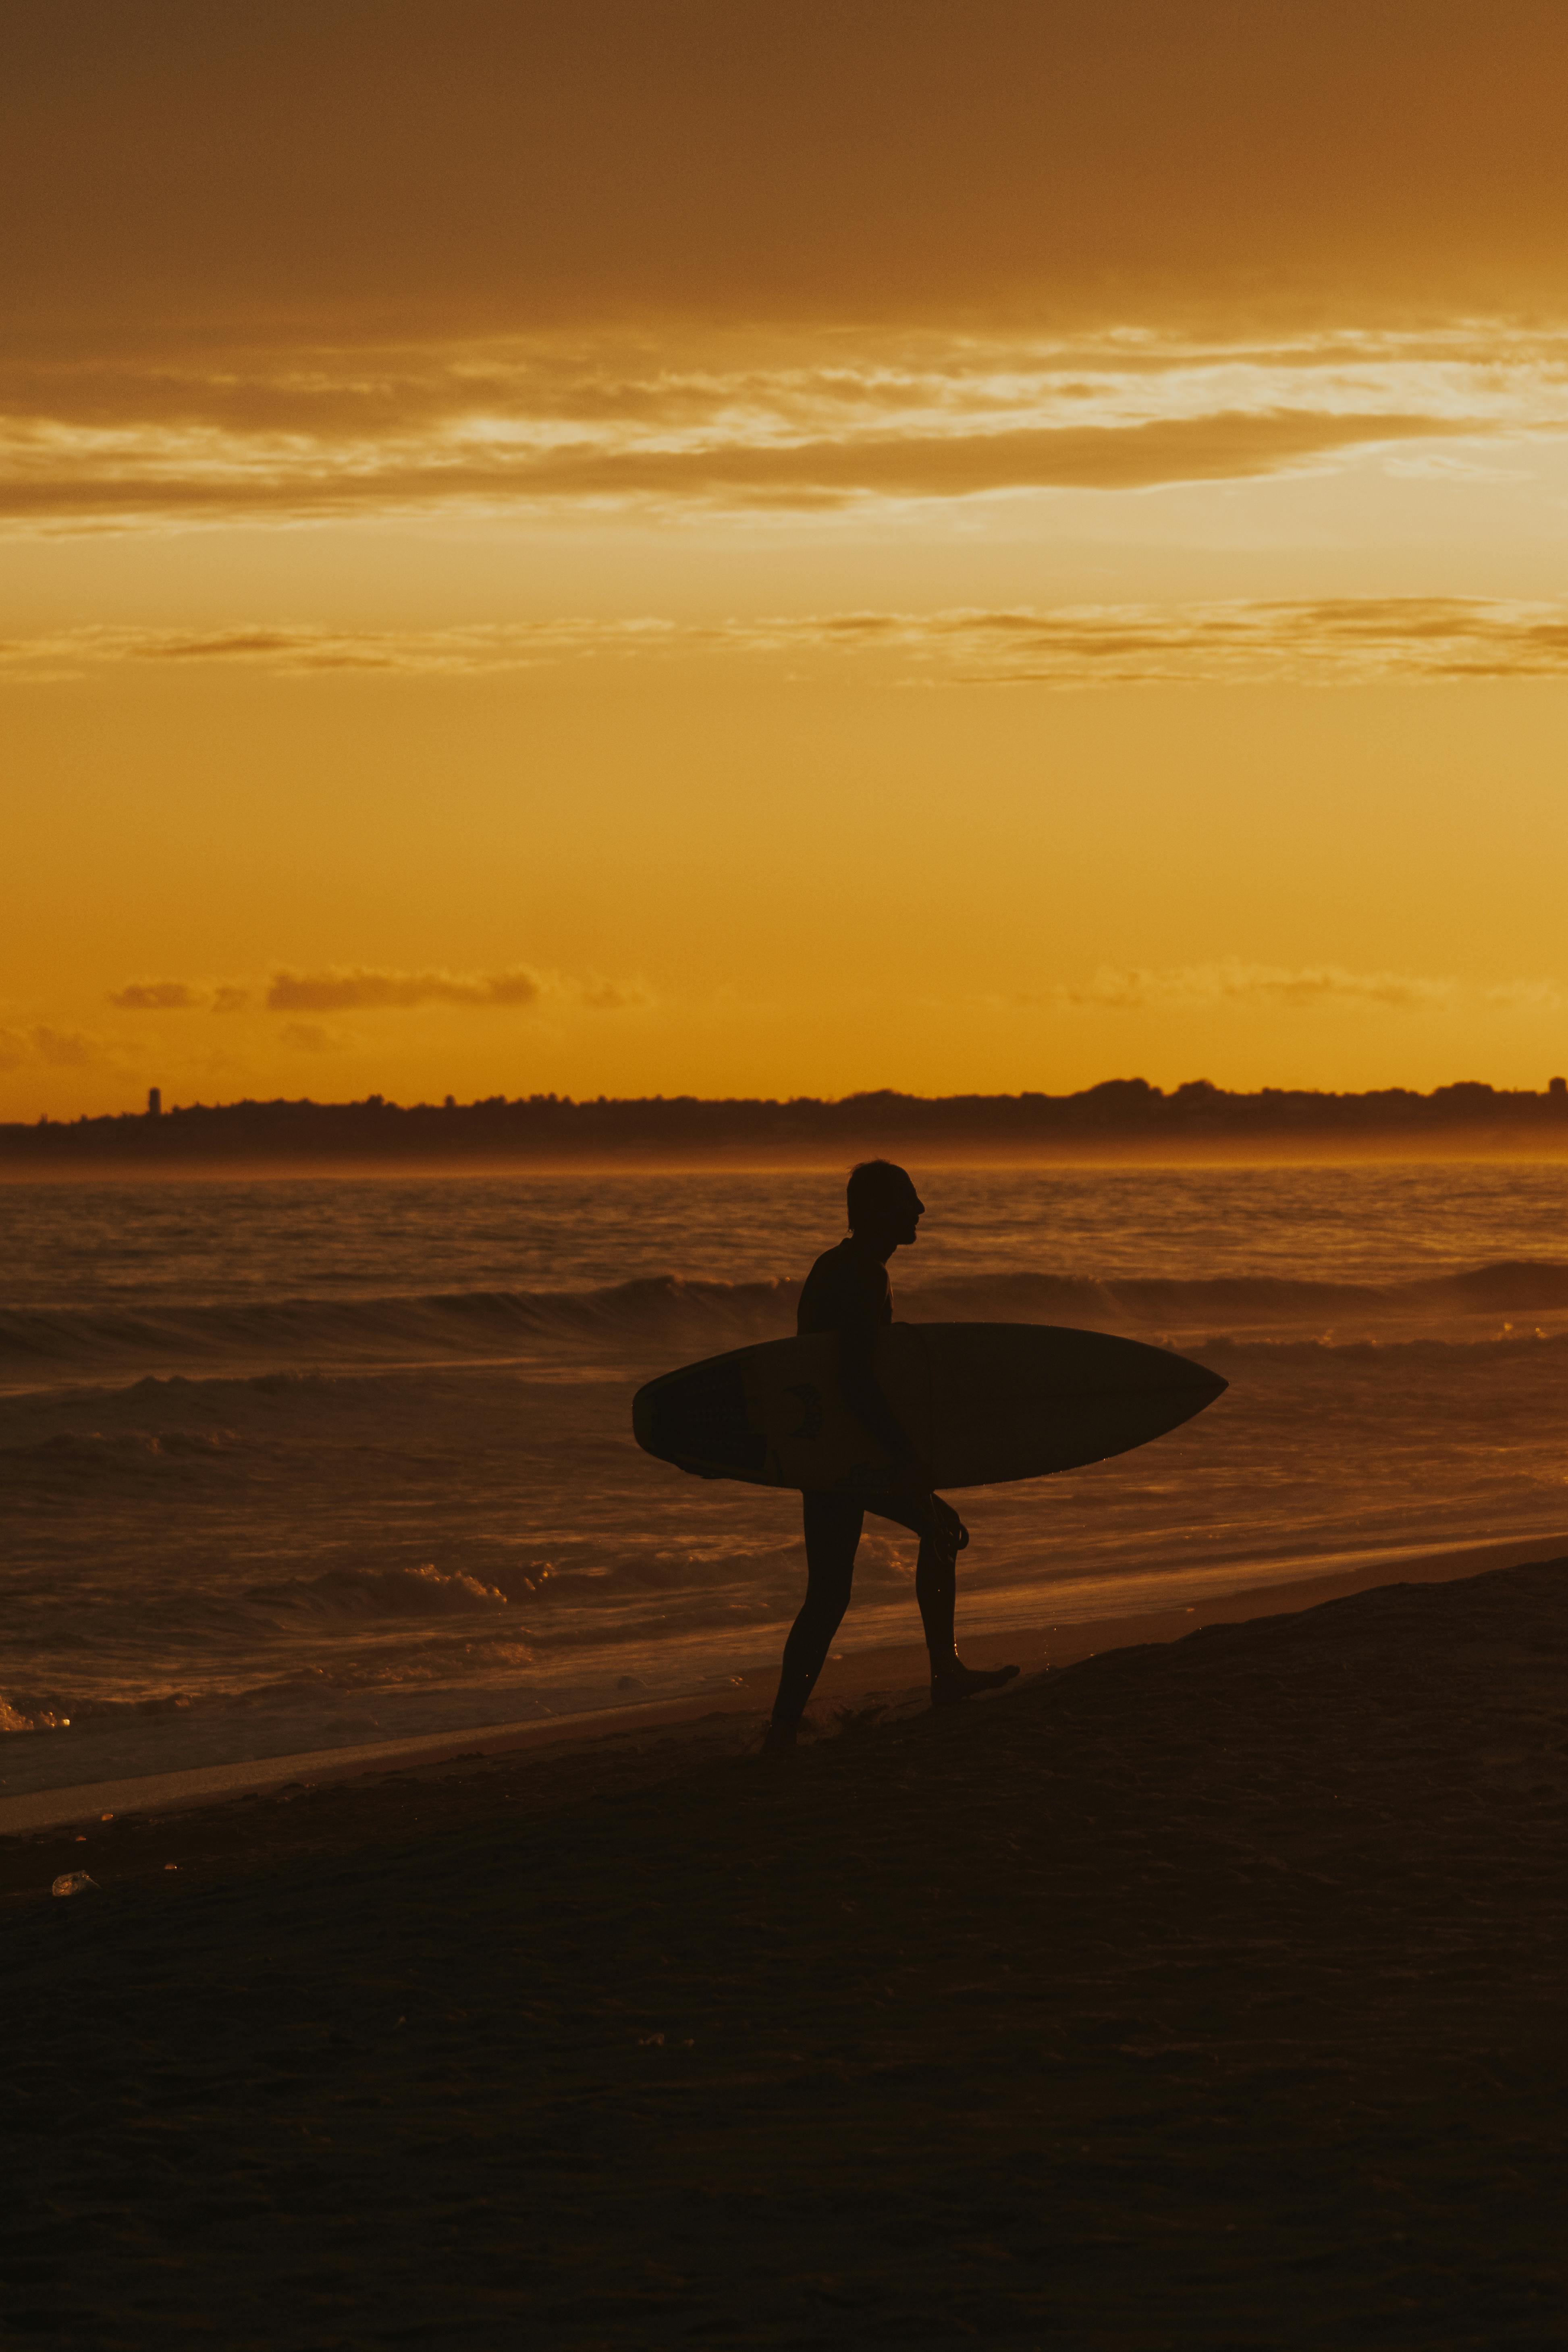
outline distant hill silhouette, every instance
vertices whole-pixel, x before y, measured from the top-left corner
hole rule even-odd
[[[184,1167],[679,1164],[811,1162],[838,1165],[871,1152],[935,1160],[1221,1154],[1459,1149],[1568,1150],[1568,1084],[1554,1078],[1543,1093],[1464,1081],[1424,1094],[1400,1087],[1352,1095],[1271,1088],[1236,1094],[1198,1080],[1168,1091],[1129,1078],[1059,1097],[1038,1093],[928,1098],[879,1090],[835,1100],[702,1099],[691,1097],[580,1100],[547,1096],[402,1107],[375,1096],[347,1105],[278,1100],[0,1127],[0,1173],[47,1172],[99,1166]]]

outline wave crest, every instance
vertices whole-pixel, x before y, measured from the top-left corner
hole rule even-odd
[[[792,1329],[799,1284],[781,1278],[735,1283],[659,1276],[583,1290],[461,1293],[129,1309],[15,1309],[0,1311],[0,1381],[11,1387],[190,1366],[199,1373],[231,1369],[374,1367],[402,1363],[698,1356],[784,1335]],[[1516,1260],[1396,1284],[1358,1284],[1265,1275],[1096,1279],[1034,1272],[946,1276],[899,1284],[900,1310],[910,1319],[1049,1322],[1132,1331],[1360,1325],[1561,1313],[1568,1309],[1568,1262]]]
[[[318,1618],[334,1616],[411,1618],[490,1613],[510,1605],[505,1592],[461,1570],[441,1570],[433,1562],[416,1567],[373,1570],[339,1567],[312,1579],[297,1579],[249,1587],[246,1598],[269,1613]]]
[[[172,1365],[358,1363],[517,1357],[564,1349],[671,1342],[688,1335],[700,1344],[740,1345],[791,1328],[797,1284],[775,1280],[732,1284],[667,1276],[578,1291],[483,1292],[206,1305],[186,1307],[0,1310],[0,1377],[9,1381]]]

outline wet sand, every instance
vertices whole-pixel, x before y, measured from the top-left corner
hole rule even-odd
[[[599,1738],[617,1731],[674,1727],[720,1713],[754,1714],[770,1706],[778,1670],[773,1663],[734,1677],[734,1687],[690,1697],[388,1740],[267,1757],[113,1780],[69,1781],[0,1799],[0,1841],[35,1831],[94,1824],[106,1815],[180,1811],[249,1793],[405,1768],[424,1770],[450,1760]],[[1513,1539],[1486,1545],[1367,1555],[1306,1580],[1247,1585],[1219,1596],[1155,1611],[1018,1625],[1003,1632],[965,1634],[962,1647],[966,1662],[982,1668],[1016,1662],[1026,1674],[1058,1669],[1109,1649],[1179,1640],[1203,1626],[1300,1610],[1394,1580],[1440,1581],[1540,1559],[1556,1548],[1555,1540]],[[825,1668],[812,1708],[818,1724],[829,1723],[846,1706],[919,1705],[928,1679],[927,1654],[920,1642],[857,1647],[849,1632]]]
[[[16,2337],[136,2347],[203,2337],[227,2347],[865,2345],[959,2341],[1051,2347],[1545,2346],[1563,2340],[1567,2170],[1568,1559],[1369,1591],[1086,1658],[939,1717],[903,1698],[828,1708],[823,1738],[783,1765],[757,1759],[753,1713],[624,1727],[3,1843],[13,2189],[0,2231],[0,2316]],[[88,1867],[100,1886],[66,1901],[40,1892],[58,1871]]]

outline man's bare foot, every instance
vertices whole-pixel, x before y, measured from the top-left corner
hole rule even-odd
[[[931,1705],[937,1706],[956,1704],[979,1694],[1001,1688],[1019,1675],[1018,1665],[1010,1664],[990,1671],[970,1669],[955,1659],[951,1666],[931,1675]]]
[[[763,1756],[795,1754],[797,1745],[797,1727],[793,1724],[773,1722],[770,1724],[760,1752]]]

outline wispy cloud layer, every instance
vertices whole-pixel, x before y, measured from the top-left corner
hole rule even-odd
[[[847,614],[792,625],[790,640],[902,654],[912,672],[973,684],[1104,684],[1297,679],[1332,682],[1560,677],[1568,673],[1568,604],[1500,599],[1349,597],[1314,600],[1240,600],[1187,604],[955,611],[927,615]]]
[[[279,971],[268,985],[264,1002],[268,1011],[292,1013],[406,1009],[428,1003],[470,1007],[525,1007],[536,1004],[553,984],[546,976],[522,967],[492,975],[457,976],[442,971],[403,972],[353,968],[306,972]]]
[[[220,665],[285,675],[370,673],[462,678],[592,659],[739,659],[863,663],[891,680],[971,685],[1095,686],[1288,679],[1330,683],[1549,678],[1568,676],[1568,603],[1501,598],[1343,598],[1308,600],[1237,600],[1195,604],[952,609],[928,613],[869,611],[772,616],[701,627],[655,617],[612,620],[579,618],[423,630],[348,630],[301,625],[191,631],[105,625],[0,642],[0,679],[49,681],[106,668]],[[128,1010],[178,1009],[180,981],[132,982],[120,1002]]]
[[[1335,964],[1279,968],[1227,958],[1215,962],[1163,969],[1101,967],[1088,982],[1063,984],[1021,1002],[1066,1008],[1136,1012],[1234,1007],[1266,1011],[1369,1010],[1430,1012],[1479,1004],[1497,1010],[1554,1010],[1563,1002],[1556,983],[1547,979],[1482,984],[1392,971],[1356,971]]]
[[[0,1071],[31,1066],[64,1070],[93,1068],[107,1066],[113,1058],[104,1041],[89,1034],[38,1023],[24,1030],[0,1026]]]
[[[137,1013],[237,1012],[252,1006],[266,1013],[292,1014],[408,1010],[429,1005],[467,1009],[515,1010],[549,1006],[605,1012],[637,1009],[652,1003],[652,992],[641,980],[614,982],[598,976],[574,976],[520,966],[491,973],[456,974],[439,970],[409,971],[334,966],[312,971],[279,970],[258,987],[171,979],[132,982],[110,992],[109,1002],[116,1010]],[[296,1045],[306,1035],[318,1047],[329,1033],[298,1027],[289,1034]]]
[[[1128,1011],[1236,1006],[1298,1010],[1334,1006],[1434,1011],[1470,1003],[1501,1010],[1552,1010],[1562,1003],[1558,984],[1550,978],[1481,983],[1390,971],[1355,971],[1336,963],[1273,967],[1232,957],[1165,968],[1100,966],[1088,981],[1062,982],[1009,1000],[1020,1007]],[[335,966],[307,971],[279,970],[257,990],[179,981],[131,983],[109,995],[115,1009],[142,1012],[229,1011],[245,1003],[259,1012],[299,1016],[412,1010],[426,1006],[510,1010],[573,1005],[590,1011],[637,1010],[654,1003],[653,992],[643,981],[613,982],[517,967],[487,975]],[[68,1063],[101,1052],[101,1041],[41,1027],[30,1033],[0,1032],[13,1051]],[[330,1031],[296,1024],[284,1036],[316,1048],[339,1042]]]
[[[250,990],[230,983],[195,984],[182,980],[152,980],[131,982],[110,992],[108,1002],[117,1010],[143,1013],[156,1013],[200,1010],[231,1013],[244,1010],[250,1001]]]
[[[1331,463],[1368,446],[1468,436],[1490,442],[1568,429],[1568,337],[1469,321],[1439,334],[1327,333],[1289,342],[1204,342],[1137,331],[1052,343],[1020,336],[808,335],[764,348],[736,334],[671,354],[604,338],[562,343],[197,352],[91,363],[33,359],[0,372],[0,529],[148,528],[238,520],[359,519],[426,512],[812,510],[1054,489],[1120,490],[1237,478]]]

